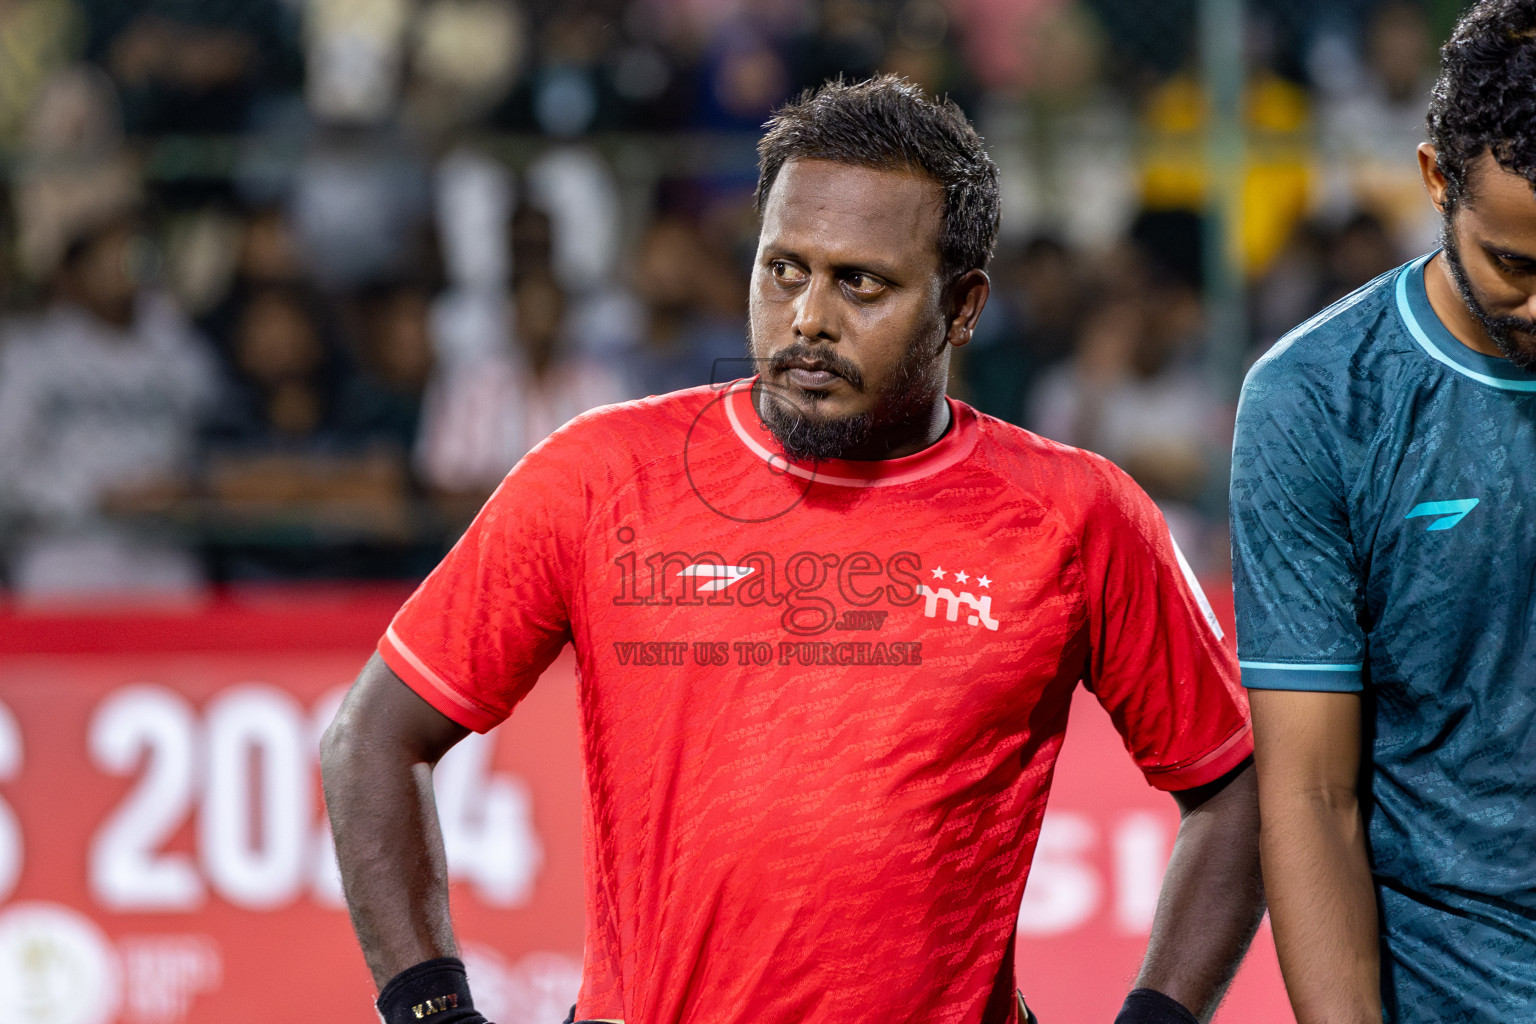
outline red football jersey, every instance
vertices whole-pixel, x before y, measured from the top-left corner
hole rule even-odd
[[[1175,791],[1215,780],[1252,752],[1247,707],[1235,665],[1154,504],[1113,464],[950,403],[952,425],[940,442],[913,456],[878,462],[789,463],[757,416],[748,381],[608,407],[576,419],[523,458],[462,539],[400,611],[379,647],[388,664],[429,703],[464,726],[485,731],[504,719],[568,640],[577,651],[585,782],[586,953],[577,1016],[645,1024],[809,1021],[1012,1022],[1012,936],[1073,691],[1080,681],[1098,696],[1151,785]]]

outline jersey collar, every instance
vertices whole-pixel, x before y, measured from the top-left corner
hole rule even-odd
[[[924,479],[953,466],[970,454],[977,438],[976,416],[972,408],[945,396],[951,415],[950,427],[936,443],[914,454],[889,460],[826,460],[815,463],[788,460],[777,440],[761,421],[751,398],[752,388],[758,379],[754,377],[732,383],[723,403],[733,432],[751,453],[777,470],[804,479],[845,487],[883,487],[900,485]]]
[[[1396,301],[1401,318],[1415,340],[1431,357],[1465,376],[1491,386],[1509,391],[1536,392],[1536,373],[1520,369],[1509,360],[1480,353],[1461,343],[1440,320],[1430,304],[1424,275],[1427,264],[1436,253],[1432,252],[1400,268],[1396,280]]]

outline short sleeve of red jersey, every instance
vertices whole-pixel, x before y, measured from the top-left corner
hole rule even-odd
[[[500,484],[461,539],[399,610],[377,648],[396,674],[439,711],[468,728],[484,733],[506,718],[569,639],[571,582],[585,518],[580,473],[580,446],[567,427],[528,454]]]
[[[1104,488],[1082,527],[1081,549],[1087,576],[1091,652],[1086,682],[1110,715],[1134,760],[1154,787],[1172,791],[1194,788],[1220,778],[1253,752],[1247,697],[1241,686],[1235,657],[1225,644],[1214,614],[1157,507],[1125,474],[1106,462],[1098,468]]]

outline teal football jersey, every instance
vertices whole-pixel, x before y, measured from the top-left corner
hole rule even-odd
[[[1368,847],[1382,912],[1383,993],[1387,1021],[1410,1022],[1536,1020],[1536,375],[1461,345],[1431,310],[1425,286],[1427,255],[1373,281],[1296,329],[1254,366],[1245,383],[1238,412],[1231,498],[1239,656],[1247,688],[1362,692],[1366,727]]]

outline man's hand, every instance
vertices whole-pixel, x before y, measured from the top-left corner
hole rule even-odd
[[[1362,744],[1360,696],[1356,693],[1256,690],[1250,692],[1260,784],[1263,867],[1279,961],[1298,1024],[1381,1024],[1377,903],[1366,851],[1364,825],[1357,794]]]
[[[449,913],[446,862],[432,788],[432,767],[468,730],[439,713],[400,680],[376,653],[349,691],[321,743],[322,778],[342,880],[354,928],[376,985],[383,989],[409,967],[457,954]]]
[[[1254,765],[1248,761],[1211,784],[1173,794],[1181,809],[1182,821],[1164,881],[1145,958],[1133,992],[1116,1020],[1125,1024],[1179,1024],[1209,1020],[1241,962],[1265,910],[1258,852],[1259,814]]]

